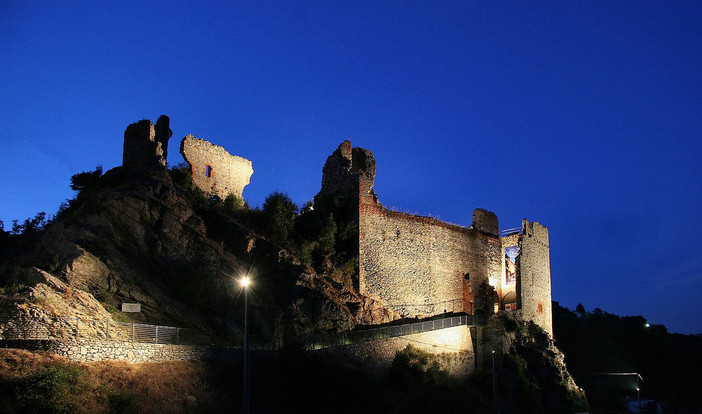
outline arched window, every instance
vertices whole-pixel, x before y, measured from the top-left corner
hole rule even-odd
[[[543,305],[540,301],[537,306],[537,310],[539,314],[542,314],[543,312]]]
[[[206,165],[205,172],[205,176],[209,178],[210,177],[212,176],[213,170],[211,166],[210,165]]]

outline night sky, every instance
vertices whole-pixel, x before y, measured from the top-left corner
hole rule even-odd
[[[69,187],[71,175],[102,165],[106,170],[121,164],[123,131],[132,122],[165,114],[171,117],[170,165],[180,164],[179,140],[188,133],[225,147],[229,152],[252,160],[254,172],[243,198],[256,207],[273,191],[285,191],[300,205],[320,190],[322,164],[344,139],[374,152],[377,163],[376,193],[386,207],[469,226],[475,207],[496,212],[502,229],[520,226],[522,218],[540,222],[550,229],[553,299],[572,309],[580,302],[590,311],[597,307],[618,315],[640,315],[677,333],[702,333],[702,313],[696,309],[702,289],[702,257],[694,242],[702,233],[702,194],[698,164],[702,157],[702,2],[591,1],[515,2],[470,1],[442,2],[383,1],[253,2],[42,2],[5,0],[0,3],[0,214],[6,229],[40,211],[54,214],[62,201],[75,195]]]

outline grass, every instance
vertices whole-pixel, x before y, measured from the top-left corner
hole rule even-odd
[[[180,413],[213,411],[207,404],[208,399],[203,367],[195,364],[177,361],[164,363],[131,364],[126,362],[106,361],[82,364],[71,362],[51,354],[12,349],[0,349],[0,405],[3,413],[143,413],[163,412]]]
[[[237,413],[242,403],[242,361],[237,359],[216,360],[203,363],[175,362],[132,364],[124,362],[106,361],[87,363],[74,363],[51,354],[12,349],[0,349],[0,412],[8,413]],[[337,361],[334,357],[288,350],[274,355],[254,355],[251,361],[251,395],[252,411],[260,414],[298,412],[347,414],[360,413],[441,413],[455,411],[458,406],[467,413],[489,413],[489,375],[470,380],[450,378],[437,372],[430,358],[418,351],[406,350],[407,361],[396,366],[394,375],[383,377],[372,375]]]

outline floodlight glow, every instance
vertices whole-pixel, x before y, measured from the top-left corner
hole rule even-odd
[[[242,287],[246,287],[250,284],[250,280],[249,277],[242,277],[244,278],[240,279],[240,283]]]

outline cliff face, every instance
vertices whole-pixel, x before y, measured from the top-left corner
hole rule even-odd
[[[498,386],[498,404],[502,412],[519,413],[539,413],[543,412],[560,413],[590,411],[584,391],[577,386],[567,369],[564,355],[554,344],[550,336],[541,328],[533,322],[525,321],[515,314],[503,313],[492,318],[488,326],[484,329],[481,343],[483,366],[490,369],[494,357]]]
[[[90,188],[83,189],[69,207],[32,240],[6,251],[0,271],[0,285],[18,287],[13,295],[0,296],[0,317],[14,317],[30,314],[21,310],[31,308],[47,320],[71,317],[100,319],[125,318],[140,322],[198,328],[224,337],[240,331],[243,304],[236,279],[247,273],[255,279],[251,297],[253,334],[263,341],[279,340],[285,335],[302,335],[315,331],[352,329],[357,323],[369,323],[379,316],[373,303],[316,274],[313,269],[304,266],[292,255],[241,224],[242,210],[228,210],[218,201],[209,200],[195,190],[177,183],[165,172],[115,168],[99,178]],[[141,303],[141,313],[125,314],[118,311],[120,303]],[[40,292],[54,292],[50,301],[36,299]],[[80,293],[80,301],[65,291]],[[90,312],[82,308],[81,301],[89,304]]]

